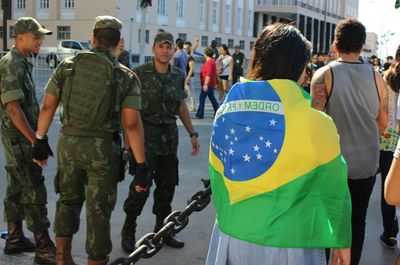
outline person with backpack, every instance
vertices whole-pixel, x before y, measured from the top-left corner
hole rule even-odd
[[[140,82],[132,71],[118,62],[115,57],[115,50],[121,39],[122,22],[111,16],[100,16],[95,19],[92,42],[93,50],[67,58],[57,67],[45,89],[46,93],[39,117],[36,139],[38,143],[34,150],[37,154],[33,157],[37,163],[43,165],[51,152],[46,135],[56,110],[60,103],[63,108],[61,118],[62,128],[58,143],[58,167],[55,179],[55,190],[60,196],[57,203],[54,230],[56,236],[57,264],[74,265],[71,254],[72,236],[79,231],[79,219],[83,204],[86,200],[87,231],[86,250],[88,257],[88,265],[107,265],[108,256],[112,249],[112,243],[110,237],[110,217],[116,203],[118,180],[125,174],[121,153],[120,128],[122,124],[127,144],[132,150],[137,162],[134,172],[134,182],[137,190],[144,191],[150,184],[150,176],[145,162],[144,149],[144,133],[140,115],[141,104],[140,91]]]
[[[142,83],[142,109],[141,113],[145,134],[145,140],[146,158],[155,184],[153,212],[156,216],[154,231],[158,232],[163,226],[163,221],[171,212],[171,205],[174,195],[175,187],[179,183],[177,150],[179,137],[176,120],[178,115],[188,134],[192,146],[191,155],[198,155],[200,147],[198,138],[198,134],[193,128],[185,100],[186,96],[184,86],[185,80],[184,73],[170,63],[174,53],[174,39],[172,34],[168,32],[158,32],[155,37],[152,48],[154,56],[153,60],[134,69]],[[133,181],[130,188],[128,198],[124,201],[125,221],[121,233],[121,247],[130,254],[134,249],[135,243],[135,234],[137,223],[137,217],[140,215],[150,193],[150,189],[141,192],[137,190]],[[165,244],[174,248],[182,248],[185,244],[174,235],[163,238]]]
[[[38,21],[30,17],[21,17],[16,22],[14,28],[15,46],[0,60],[1,121],[1,135],[5,154],[7,177],[7,186],[4,201],[4,218],[7,222],[8,237],[5,243],[4,254],[14,254],[22,252],[35,252],[35,262],[41,264],[55,264],[55,246],[49,235],[48,230],[50,223],[47,214],[47,195],[41,168],[32,162],[32,145],[36,145],[35,133],[39,111],[39,106],[32,77],[32,64],[26,59],[30,54],[39,52],[45,35],[50,35],[52,32],[42,27]],[[37,246],[24,236],[22,222],[25,218],[28,229],[33,232]]]

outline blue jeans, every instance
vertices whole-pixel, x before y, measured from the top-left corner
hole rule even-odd
[[[215,112],[218,110],[219,106],[217,101],[214,95],[214,88],[210,87],[208,87],[207,91],[204,91],[202,88],[199,98],[199,106],[196,115],[197,118],[204,118],[204,114],[205,102],[206,97],[208,96],[212,104],[214,110],[214,114],[215,116]]]

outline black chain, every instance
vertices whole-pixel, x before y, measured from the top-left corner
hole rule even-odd
[[[164,239],[181,231],[189,224],[189,216],[194,212],[198,212],[202,210],[210,203],[211,197],[211,190],[210,181],[202,179],[205,189],[194,194],[188,201],[188,205],[181,211],[174,211],[164,219],[162,228],[156,233],[148,233],[136,242],[134,251],[126,258],[120,257],[109,264],[112,265],[129,265],[136,262],[142,258],[150,258],[159,252],[163,246]]]

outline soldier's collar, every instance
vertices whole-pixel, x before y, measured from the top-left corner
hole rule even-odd
[[[157,71],[154,64],[154,59],[147,65],[149,66],[146,70],[146,72],[152,72],[157,73]],[[180,71],[176,69],[179,69],[175,67],[170,63],[168,67],[168,72],[166,73],[176,74],[180,73],[177,71]]]

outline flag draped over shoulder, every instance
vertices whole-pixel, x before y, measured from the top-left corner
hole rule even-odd
[[[224,233],[239,239],[265,246],[287,248],[351,247],[351,204],[347,181],[347,168],[346,163],[340,152],[339,137],[333,121],[325,114],[310,107],[310,96],[291,80],[272,80],[241,83],[235,84],[216,114],[211,138],[209,163],[213,197],[219,227]]]

